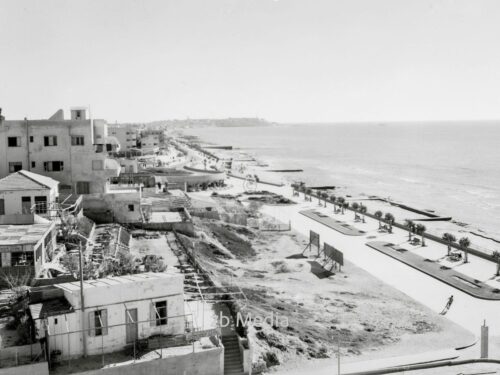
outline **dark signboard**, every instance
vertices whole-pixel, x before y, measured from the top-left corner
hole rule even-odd
[[[316,246],[319,250],[320,246],[320,238],[319,234],[315,232],[310,230],[310,240],[309,245],[313,245]]]
[[[329,257],[331,260],[342,266],[344,265],[343,254],[342,252],[336,249],[332,246],[326,243],[324,245],[324,252],[325,256]]]

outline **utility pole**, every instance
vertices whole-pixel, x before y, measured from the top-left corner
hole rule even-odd
[[[79,272],[80,286],[81,308],[82,313],[81,317],[82,335],[82,341],[84,357],[87,357],[86,335],[85,324],[85,305],[84,301],[83,280],[83,254],[82,243],[83,242],[79,241]]]
[[[337,349],[338,365],[338,375],[342,374],[341,373],[340,360],[340,344],[341,340],[340,337],[340,333],[338,336],[338,345]]]

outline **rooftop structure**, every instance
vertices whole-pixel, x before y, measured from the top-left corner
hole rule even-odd
[[[34,277],[39,273],[46,261],[47,255],[54,249],[56,232],[54,222],[41,223],[26,225],[0,225],[0,275],[19,274],[28,274]]]

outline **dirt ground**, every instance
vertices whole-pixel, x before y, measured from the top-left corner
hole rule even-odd
[[[347,262],[340,273],[335,270],[333,275],[320,278],[313,273],[316,251],[306,251],[307,258],[288,259],[287,257],[302,253],[307,244],[306,239],[294,232],[264,232],[241,226],[205,219],[196,219],[195,223],[199,233],[196,246],[199,261],[222,283],[237,285],[244,291],[248,301],[240,301],[244,315],[268,317],[272,312],[274,320],[251,325],[248,331],[253,343],[254,353],[254,368],[260,370],[285,363],[289,364],[313,358],[327,358],[333,356],[340,338],[342,355],[349,357],[365,356],[393,346],[406,353],[415,353],[470,344],[474,339],[470,333],[444,319],[397,290],[385,284],[361,269]]]

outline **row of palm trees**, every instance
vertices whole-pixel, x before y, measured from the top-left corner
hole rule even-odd
[[[463,250],[464,254],[464,263],[468,263],[469,262],[468,257],[468,250],[470,245],[470,241],[467,237],[463,237],[458,240],[459,247]],[[451,250],[451,245],[457,241],[456,237],[453,234],[449,233],[444,233],[442,237],[442,241],[443,239],[447,244],[447,254],[449,257]]]
[[[412,239],[412,233],[416,234],[421,236],[421,242],[422,246],[426,246],[425,243],[425,239],[424,234],[427,230],[426,226],[420,223],[415,224],[412,220],[406,219],[405,222],[404,226],[407,228],[410,242]]]
[[[325,208],[328,200],[332,203],[336,212],[338,207],[343,215],[349,204],[344,197],[337,197],[334,195],[329,195],[325,192],[318,192],[318,205],[323,200]],[[408,231],[408,240],[412,241],[412,234],[421,235],[421,245],[426,247],[424,235],[427,229],[426,226],[420,223],[415,224],[412,220],[406,219],[404,225]],[[389,225],[389,233],[392,233],[392,229],[395,218],[393,214],[389,213],[384,213],[379,210],[373,214],[378,220],[380,230],[382,219]],[[312,199],[313,189],[306,187],[304,182],[291,184],[294,191],[301,192],[304,194],[304,198]],[[458,244],[464,253],[464,264],[469,262],[468,254],[471,242],[468,237],[463,237],[458,240]],[[441,239],[447,243],[447,255],[450,256],[452,244],[457,242],[456,237],[450,233],[444,233]],[[362,214],[362,221],[365,222],[365,215],[367,212],[367,207],[360,203],[355,202],[351,204],[351,209],[356,213]],[[495,251],[491,254],[497,265],[496,276],[500,276],[500,251]]]

